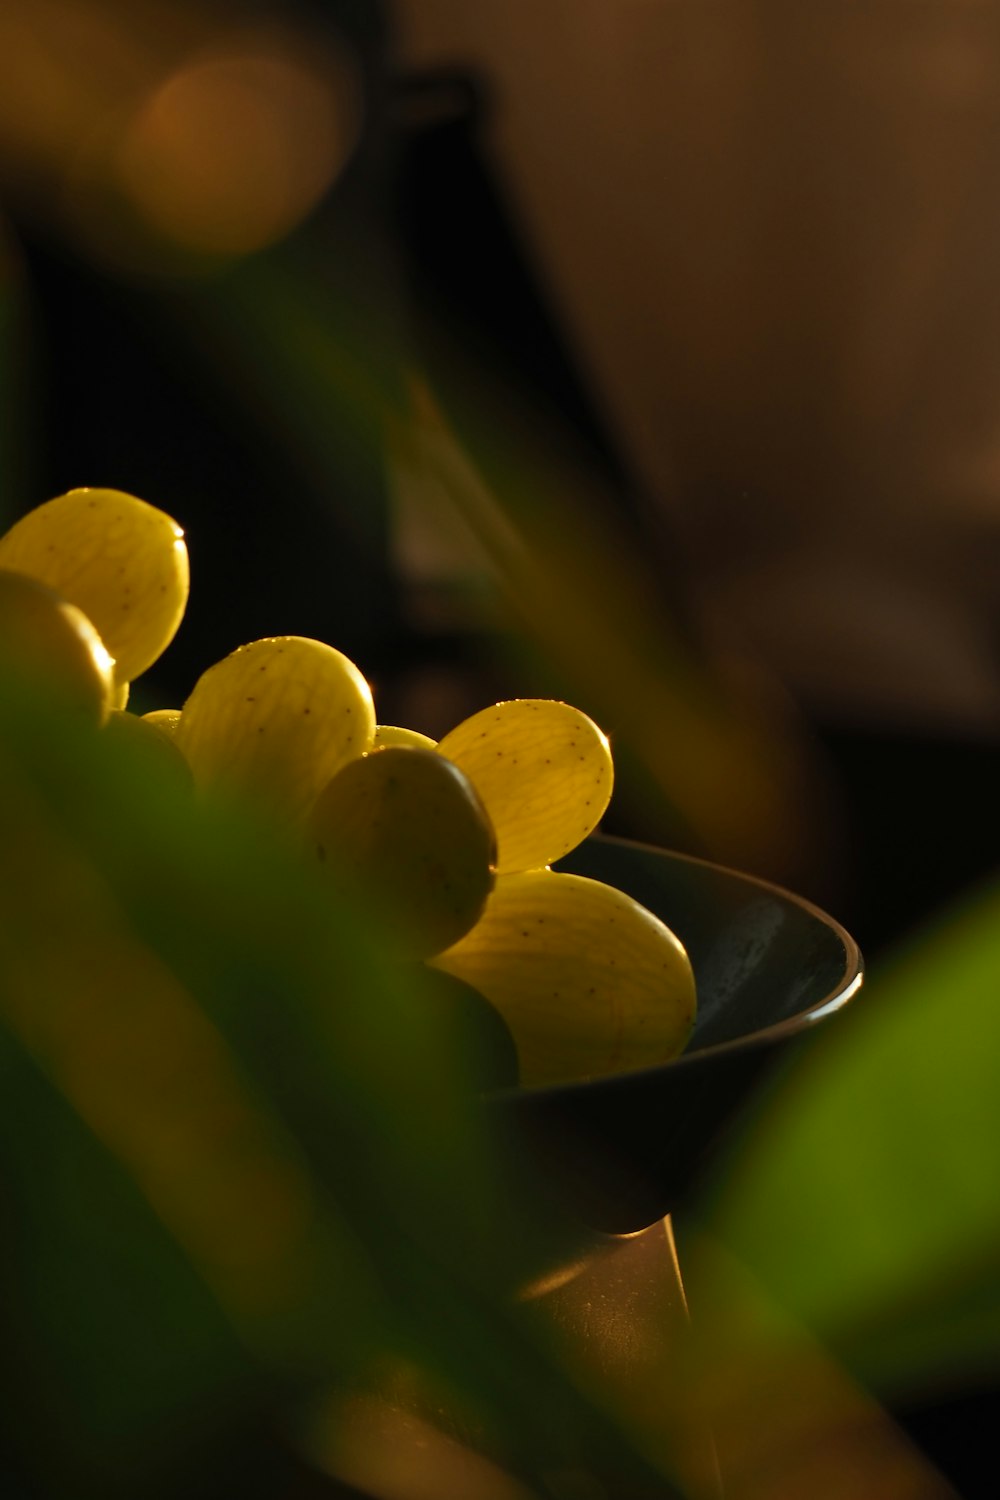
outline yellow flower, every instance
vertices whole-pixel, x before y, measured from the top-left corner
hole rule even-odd
[[[609,739],[584,713],[561,702],[529,699],[497,704],[465,720],[442,739],[437,748],[466,773],[494,824],[498,847],[496,884],[478,921],[458,942],[432,959],[432,964],[473,986],[498,1008],[515,1038],[522,1086],[546,1085],[663,1063],[683,1050],[695,1018],[695,988],[691,966],[682,944],[664,923],[628,895],[601,882],[549,868],[595,830],[607,807],[614,780]]]

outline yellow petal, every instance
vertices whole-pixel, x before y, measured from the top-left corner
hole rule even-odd
[[[436,748],[436,743],[432,738],[417,731],[405,727],[384,725],[376,725],[372,748],[377,749],[392,746],[401,746],[414,748],[431,749]]]
[[[696,1008],[694,980],[688,957],[680,941],[661,920],[622,891],[582,876],[541,870],[499,877],[481,920],[463,939],[431,962],[476,988],[497,1007],[515,1037],[524,1085],[539,1085],[578,1080],[662,1063],[678,1055],[690,1034]]]
[[[145,722],[152,724],[159,730],[173,738],[180,719],[181,709],[168,709],[150,710],[141,716]]]
[[[284,636],[263,639],[241,647],[203,673],[183,707],[175,733],[176,742],[187,759],[199,788],[228,788],[257,798],[281,816],[297,821],[306,815],[319,793],[341,766],[370,749],[376,723],[370,687],[354,663],[334,648],[308,637]]]
[[[460,767],[476,787],[496,830],[498,845],[497,872],[504,874],[549,865],[576,847],[598,825],[611,796],[614,769],[607,738],[586,714],[557,700],[526,699],[501,702],[466,719],[440,741],[438,750]]]
[[[129,752],[136,758],[136,764],[141,765],[143,757],[154,773],[158,774],[157,767],[163,767],[165,773],[174,775],[178,782],[190,787],[192,780],[190,769],[172,734],[166,732],[148,717],[136,715],[125,710],[112,709],[102,732],[110,743],[119,743],[131,748]]]
[[[0,569],[0,661],[7,670],[56,693],[62,701],[99,724],[107,717],[114,689],[113,663],[92,623],[83,612],[45,584],[27,575]]]
[[[137,498],[114,489],[74,489],[29,511],[0,540],[0,566],[27,574],[46,583],[89,616],[115,663],[115,677],[118,684],[134,680],[154,662],[173,638],[185,610],[189,587],[188,555],[181,528],[168,514]]]
[[[494,880],[495,835],[472,784],[458,768],[432,750],[398,745],[381,748],[344,766],[320,794],[308,821],[309,839],[321,859],[335,871],[354,879],[373,907],[383,915],[390,941],[401,955],[419,958],[441,951],[462,937],[480,917]]]

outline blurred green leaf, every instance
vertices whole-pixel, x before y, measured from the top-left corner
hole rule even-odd
[[[720,1174],[706,1216],[714,1231],[786,1310],[810,1328],[874,1390],[896,1394],[976,1381],[1000,1370],[1000,1193],[997,1188],[997,1144],[1000,1139],[1000,890],[991,885],[913,941],[873,976],[845,1016],[820,1035],[773,1092]]]
[[[5,1238],[3,1307],[40,1373],[19,1386],[12,1445],[44,1494],[61,1492],[41,1431],[75,1434],[66,1446],[77,1494],[154,1493],[150,1463],[173,1494],[202,1451],[265,1410],[279,1427],[327,1391],[364,1392],[389,1362],[415,1367],[430,1417],[443,1408],[528,1481],[550,1468],[596,1465],[656,1494],[671,1494],[670,1482],[641,1458],[617,1420],[577,1390],[554,1342],[516,1308],[515,1289],[573,1243],[565,1228],[548,1224],[541,1203],[491,1141],[460,1047],[439,1009],[423,1009],[411,972],[388,964],[365,913],[306,867],[292,841],[238,809],[195,803],[184,784],[125,744],[78,725],[5,684],[0,692],[0,1021],[7,1088],[0,1165],[19,1229]],[[15,1357],[2,1369],[5,1383],[19,1380]]]
[[[161,1471],[168,1480],[239,1420],[241,1412],[262,1406],[270,1391],[261,1371],[254,1372],[235,1333],[177,1245],[172,1242],[126,1171],[108,1155],[29,1059],[6,1035],[1,1048],[0,1163],[5,1225],[0,1261],[0,1315],[4,1352],[0,1375],[2,1397],[3,1473],[13,1457],[45,1493],[97,1494],[137,1472]]]

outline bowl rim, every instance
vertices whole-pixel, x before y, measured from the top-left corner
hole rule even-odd
[[[590,1091],[620,1087],[669,1072],[687,1071],[708,1059],[776,1044],[806,1033],[813,1026],[841,1010],[854,998],[864,983],[865,963],[858,943],[841,923],[817,904],[774,881],[711,860],[642,841],[596,831],[588,841],[652,853],[680,864],[696,866],[755,887],[813,917],[837,937],[844,949],[844,974],[833,989],[804,1009],[746,1035],[684,1051],[668,1061],[637,1068],[548,1084],[514,1085],[489,1091],[485,1097],[491,1100],[561,1097],[571,1095],[584,1088]]]

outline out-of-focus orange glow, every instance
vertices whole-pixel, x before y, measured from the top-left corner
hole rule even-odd
[[[692,1312],[692,1336],[670,1373],[676,1384],[666,1397],[669,1411],[707,1421],[715,1439],[726,1494],[749,1500],[843,1500],[959,1500],[955,1491],[888,1415],[811,1334],[782,1311],[720,1242],[689,1229],[682,1248]]]
[[[155,0],[123,6],[111,0],[20,0],[0,10],[0,181],[106,262],[136,271],[183,270],[185,262],[252,253],[282,239],[308,215],[335,181],[359,136],[363,95],[355,59],[329,29],[246,23],[220,27],[217,18],[185,0],[168,9]]]
[[[104,0],[16,0],[0,8],[0,169],[36,202],[50,198],[79,152],[131,110],[181,54],[206,40],[206,24],[182,5],[169,12],[159,5],[138,3],[128,12]]]
[[[190,249],[215,254],[245,254],[262,248],[287,235],[315,206],[341,169],[357,133],[357,101],[347,72],[315,65],[291,52],[258,47],[186,62],[144,100],[126,131],[117,159],[118,181],[141,215],[153,228]]]
[[[374,1395],[361,1395],[331,1404],[315,1431],[311,1457],[335,1478],[360,1487],[380,1500],[432,1500],[443,1494],[463,1495],[468,1500],[530,1500],[534,1493],[480,1454],[401,1405]]]

